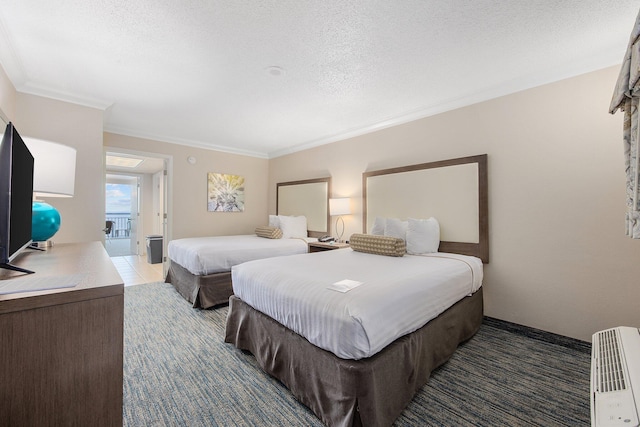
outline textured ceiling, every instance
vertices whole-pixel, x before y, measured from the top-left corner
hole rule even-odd
[[[0,0],[0,62],[18,91],[60,99],[105,109],[105,131],[263,157],[275,156],[356,135],[620,63],[639,7],[638,0],[325,0],[321,1],[195,0]]]

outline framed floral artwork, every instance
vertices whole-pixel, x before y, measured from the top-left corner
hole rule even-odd
[[[244,177],[236,175],[213,173],[208,173],[207,210],[211,212],[244,212]]]

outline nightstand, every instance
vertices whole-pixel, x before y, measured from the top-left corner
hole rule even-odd
[[[321,242],[309,242],[308,245],[308,252],[310,253],[314,252],[318,252],[337,249],[341,249],[350,247],[350,245],[346,243],[329,242],[325,243]]]

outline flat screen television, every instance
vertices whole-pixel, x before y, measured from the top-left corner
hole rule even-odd
[[[18,254],[32,243],[32,210],[33,188],[34,158],[13,125],[9,123],[6,128],[0,147],[0,268],[8,269],[28,273],[34,272],[10,264]]]

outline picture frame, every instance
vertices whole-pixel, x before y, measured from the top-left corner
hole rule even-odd
[[[244,176],[209,172],[207,178],[207,210],[210,212],[243,212],[245,203],[245,181]]]

